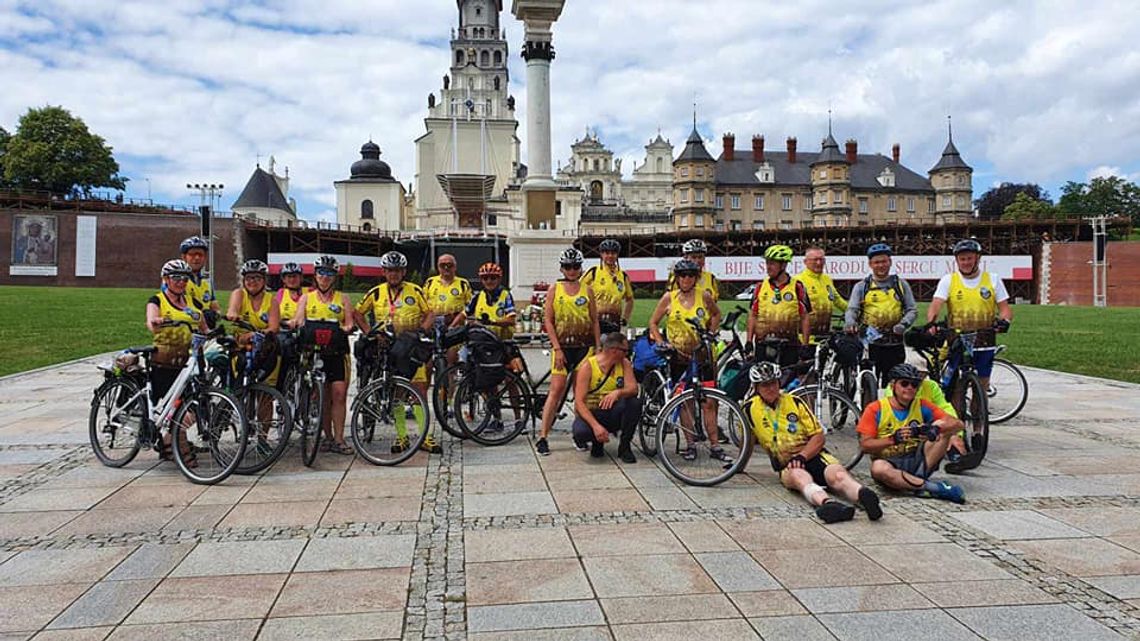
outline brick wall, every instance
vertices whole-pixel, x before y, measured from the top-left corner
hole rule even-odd
[[[153,287],[158,285],[161,266],[167,260],[178,257],[178,246],[181,240],[200,231],[198,218],[192,214],[78,212],[66,211],[0,210],[0,285],[45,285],[97,287]],[[9,272],[13,249],[13,216],[19,214],[38,215],[54,215],[57,222],[57,276],[12,276]],[[237,286],[234,252],[233,220],[215,219],[217,285],[220,290]],[[96,216],[96,275],[92,277],[75,277],[76,249],[76,216]]]
[[[1092,299],[1092,246],[1091,242],[1050,244],[1049,295],[1048,299],[1050,304],[1092,305]],[[1118,241],[1108,243],[1107,249],[1108,269],[1108,303],[1109,307],[1122,306],[1140,306],[1140,241]]]

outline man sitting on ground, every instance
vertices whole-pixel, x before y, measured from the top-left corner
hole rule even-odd
[[[631,450],[631,443],[642,410],[632,364],[628,358],[629,348],[627,341],[619,331],[602,336],[600,352],[584,360],[574,375],[575,395],[574,405],[577,416],[571,428],[575,445],[585,446],[589,444],[592,456],[598,458],[604,456],[604,444],[608,442],[611,433],[620,433],[618,456],[624,463],[635,463],[636,459]]]
[[[781,368],[773,362],[759,362],[750,369],[749,377],[757,393],[744,404],[745,414],[749,417],[757,443],[768,453],[774,470],[779,473],[781,482],[788,489],[800,492],[811,505],[815,506],[817,516],[826,523],[851,520],[856,509],[831,497],[826,490],[831,489],[848,500],[863,507],[872,521],[882,517],[878,494],[854,479],[839,461],[825,449],[825,436],[814,415],[804,401],[780,389]]]
[[[877,482],[891,489],[914,491],[917,496],[927,498],[938,498],[959,503],[965,503],[964,491],[958,486],[930,480],[945,456],[951,439],[964,426],[961,421],[949,415],[929,400],[916,396],[925,374],[912,365],[904,363],[891,368],[888,376],[891,394],[871,403],[865,408],[857,428],[861,441],[861,449],[872,456],[871,475]]]

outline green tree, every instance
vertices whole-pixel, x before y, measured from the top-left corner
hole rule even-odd
[[[1106,215],[1119,215],[1128,216],[1134,225],[1140,225],[1140,188],[1136,184],[1116,176],[1093,178],[1089,183],[1067,182],[1061,189],[1062,195],[1058,203],[1058,208],[1065,213],[1085,216]]]
[[[7,183],[4,174],[4,159],[11,136],[7,130],[0,126],[0,188],[6,187]]]
[[[119,175],[119,166],[112,154],[112,149],[103,138],[90,132],[84,122],[62,107],[48,106],[38,109],[29,109],[20,119],[15,134],[11,136],[1,160],[4,178],[12,186],[29,189],[40,189],[60,193],[71,193],[76,190],[86,195],[93,189],[102,187],[125,189],[127,179]]]
[[[1056,216],[1056,209],[1051,202],[1033,198],[1025,192],[1017,193],[1013,202],[1006,207],[1001,219],[1014,221],[1052,218]]]
[[[1023,193],[1032,199],[1052,203],[1049,194],[1038,185],[1033,183],[1024,183],[1026,184],[1004,182],[982,194],[979,198],[974,201],[974,205],[981,219],[990,220],[996,220],[1003,217],[1007,207],[1013,203],[1018,195]]]

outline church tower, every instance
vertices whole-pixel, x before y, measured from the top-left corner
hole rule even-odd
[[[963,159],[953,143],[952,132],[948,120],[948,141],[937,164],[929,170],[930,181],[935,193],[935,210],[937,222],[941,224],[968,221],[972,213],[972,169]]]
[[[458,27],[451,30],[449,70],[442,80],[442,89],[428,96],[428,114],[425,120],[426,133],[416,140],[415,213],[416,229],[449,229],[459,225],[450,201],[439,183],[439,176],[461,174],[494,178],[490,199],[505,201],[504,191],[519,174],[519,144],[514,98],[509,94],[508,49],[505,30],[501,26],[502,0],[457,0]]]

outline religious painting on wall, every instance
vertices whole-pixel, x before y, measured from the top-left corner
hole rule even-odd
[[[57,218],[53,215],[18,215],[13,215],[13,239],[12,266],[55,266],[57,262],[57,241],[58,235]]]

